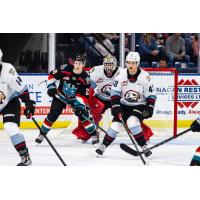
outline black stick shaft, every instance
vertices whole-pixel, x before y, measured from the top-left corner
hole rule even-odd
[[[119,114],[119,118],[123,125],[128,135],[134,146],[137,151],[139,151],[138,147],[136,143],[132,137],[131,135],[132,133],[131,132],[123,120],[122,115]],[[141,154],[139,155],[144,165],[147,163],[145,161]]]
[[[188,128],[190,129],[187,129],[184,131],[176,135],[176,137],[173,136],[155,145],[147,149],[150,150],[151,150],[155,148],[168,142],[174,139],[175,139],[180,136],[190,131],[192,129]],[[144,151],[145,152],[140,152],[142,153],[146,152]]]
[[[68,166],[66,164],[59,154],[55,148],[46,135],[43,135],[48,143],[51,147],[57,156],[64,166]],[[33,116],[32,119],[35,124],[40,131],[41,131],[41,128]]]

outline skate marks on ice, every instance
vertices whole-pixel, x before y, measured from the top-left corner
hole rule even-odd
[[[132,156],[124,152],[120,149],[119,144],[123,142],[131,146],[131,143],[125,134],[117,138],[113,145],[106,149],[105,154],[101,157],[97,158],[97,154],[95,152],[95,147],[91,145],[91,141],[83,143],[75,138],[75,136],[70,133],[66,134],[59,134],[61,131],[61,129],[53,129],[48,135],[50,140],[55,146],[57,150],[61,155],[66,163],[70,166],[138,166],[142,166],[141,160],[137,157]],[[188,166],[192,157],[196,147],[200,144],[200,137],[195,133],[191,133],[169,143],[159,147],[153,150],[153,154],[148,160],[148,165],[153,166]],[[33,164],[33,166],[62,166],[52,150],[49,146],[45,140],[43,143],[37,146],[34,141],[38,134],[38,131],[34,129],[30,130],[21,130],[25,136]],[[11,143],[7,135],[4,131],[0,131],[0,166],[15,166],[18,161],[20,160]],[[166,138],[160,136],[156,136],[151,139],[151,143],[149,146],[153,145]]]

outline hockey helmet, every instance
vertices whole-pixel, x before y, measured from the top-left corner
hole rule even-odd
[[[110,72],[109,73],[114,71],[117,67],[117,61],[115,57],[110,55],[110,54],[106,56],[103,61],[104,68],[106,72]]]
[[[86,56],[84,54],[78,53],[76,54],[75,54],[73,58],[73,62],[78,61],[83,62],[84,66],[86,61]]]
[[[126,62],[136,62],[138,66],[140,62],[140,56],[138,52],[129,52],[127,56],[126,57]]]

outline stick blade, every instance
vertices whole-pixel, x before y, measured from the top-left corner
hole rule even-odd
[[[139,156],[140,154],[141,153],[135,150],[123,143],[121,143],[120,146],[121,149],[127,153],[128,153],[134,156]]]

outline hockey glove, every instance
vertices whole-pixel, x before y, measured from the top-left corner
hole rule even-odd
[[[82,104],[80,104],[76,106],[75,109],[75,114],[79,117],[83,116],[87,117],[88,115],[88,113],[86,109],[86,106]]]
[[[47,86],[48,90],[47,93],[50,97],[54,97],[57,92],[57,89],[55,84],[52,84]]]
[[[147,106],[143,105],[139,105],[141,106],[135,106],[137,107],[133,109],[132,114],[132,115],[136,117],[141,121],[144,119],[143,114],[144,108]]]
[[[191,129],[191,131],[196,132],[200,132],[200,120],[198,119],[196,120],[192,123],[190,127]]]
[[[24,111],[24,114],[27,118],[28,119],[32,118],[30,117],[34,115],[35,107],[36,102],[32,100],[31,100],[25,103],[25,105],[26,107]]]
[[[122,114],[122,110],[120,104],[114,104],[113,106],[112,104],[111,113],[112,115],[118,118],[119,114],[123,115]]]
[[[151,104],[147,104],[144,109],[142,115],[143,113],[143,118],[146,119],[151,118],[153,116],[154,106]]]

